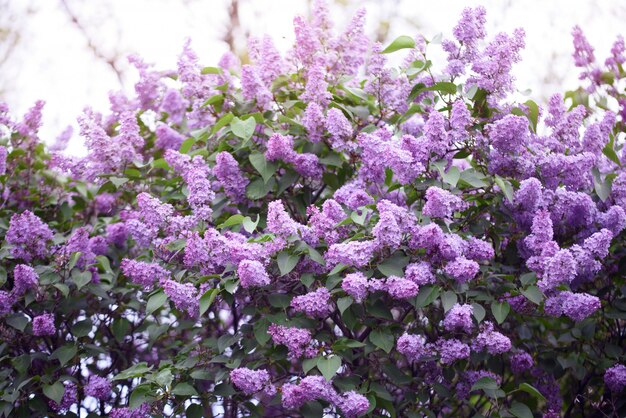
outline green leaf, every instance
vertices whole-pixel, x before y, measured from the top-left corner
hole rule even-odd
[[[263,153],[254,153],[249,155],[249,160],[252,165],[262,177],[265,183],[267,183],[277,170],[277,164],[273,162],[268,162],[265,157]]]
[[[27,317],[21,314],[15,314],[15,315],[7,317],[4,319],[7,324],[16,329],[23,332],[27,325],[28,325],[29,321]]]
[[[528,118],[531,123],[534,132],[536,132],[537,128],[538,119],[539,113],[539,108],[537,104],[533,101],[529,100],[525,102],[525,104],[528,108]]]
[[[472,187],[478,188],[479,187],[485,187],[489,185],[485,180],[485,176],[475,170],[476,169],[471,168],[470,169],[464,170],[461,174],[461,180],[465,183]]]
[[[248,185],[246,189],[246,194],[249,199],[253,200],[257,200],[261,199],[267,195],[273,188],[275,184],[275,181],[270,181],[266,183],[262,178],[257,178]]]
[[[340,155],[336,153],[332,152],[326,156],[319,159],[320,164],[321,164],[329,166],[341,167],[343,164],[343,160],[342,160]]]
[[[227,125],[234,119],[234,115],[230,112],[223,116],[215,123],[211,129],[210,134],[211,136],[218,132],[219,130]]]
[[[307,250],[309,255],[311,259],[312,260],[319,264],[323,266],[325,265],[325,260],[321,254],[314,248],[310,246],[307,246]]]
[[[87,271],[79,272],[75,270],[72,274],[72,280],[76,285],[78,290],[79,290],[89,283],[90,283],[92,279],[92,275],[91,272]]]
[[[136,409],[142,404],[149,400],[153,399],[152,393],[150,385],[144,384],[136,387],[132,392],[129,398],[129,409]]]
[[[514,195],[513,187],[511,185],[509,181],[504,179],[497,175],[495,177],[495,181],[496,183],[505,195],[509,202],[513,203]]]
[[[120,342],[124,341],[124,339],[129,335],[130,327],[131,329],[131,324],[129,320],[125,318],[119,318],[114,320],[112,325],[111,330],[115,338]]]
[[[305,359],[302,363],[302,369],[305,374],[306,374],[311,370],[317,366],[317,363],[320,358],[318,357],[313,357],[315,358]]]
[[[440,288],[436,286],[424,286],[419,288],[420,290],[415,301],[415,307],[419,309],[427,306],[437,299],[440,293]]]
[[[508,315],[510,311],[510,306],[508,302],[503,302],[493,301],[491,305],[491,309],[494,316],[498,324],[502,324]]]
[[[101,256],[96,256],[101,268],[106,272],[112,274],[114,273],[111,267],[108,257],[100,255]]]
[[[540,305],[543,300],[544,295],[543,294],[537,286],[529,286],[528,288],[521,290],[521,293],[527,298],[534,303],[538,305]]]
[[[191,137],[183,141],[179,149],[179,153],[186,154],[191,150],[192,146],[196,143],[196,138]]]
[[[253,329],[254,335],[257,340],[261,345],[265,345],[269,341],[271,337],[267,331],[269,326],[269,322],[264,318],[254,324]]]
[[[328,276],[332,276],[337,274],[339,273],[348,267],[348,266],[342,263],[338,263],[328,274]]]
[[[67,297],[69,294],[69,288],[66,284],[62,283],[55,283],[54,286],[56,288],[62,293],[64,297]]]
[[[195,404],[191,403],[187,408],[185,412],[185,416],[189,418],[203,418],[204,416],[204,411],[201,405],[199,404]]]
[[[460,171],[457,166],[452,166],[447,172],[443,172],[441,173],[443,181],[455,188],[460,178]]]
[[[277,261],[281,276],[283,276],[289,273],[294,269],[298,262],[301,257],[293,255],[285,251],[282,252],[277,255]]]
[[[92,321],[89,319],[86,319],[79,321],[74,324],[71,329],[72,333],[76,338],[80,338],[86,336],[91,332],[92,328]]]
[[[76,265],[82,254],[80,251],[79,252],[75,252],[71,255],[69,264],[68,265],[68,270],[72,270]]]
[[[221,105],[224,101],[224,95],[220,94],[218,94],[211,97],[204,102],[202,106],[204,107],[212,105]]]
[[[154,380],[158,385],[162,387],[166,387],[171,385],[174,378],[172,372],[172,371],[169,367],[158,372],[151,380]]]
[[[438,82],[431,86],[424,88],[424,90],[429,91],[438,91],[442,93],[451,94],[456,94],[457,92],[457,87],[454,83],[450,82],[445,82],[441,81],[443,82]]]
[[[147,303],[146,308],[146,316],[151,314],[163,306],[167,299],[167,295],[161,290],[151,296]]]
[[[525,286],[528,285],[532,284],[536,282],[536,274],[533,272],[529,272],[531,273],[527,273],[520,275],[520,280],[521,284]]]
[[[509,407],[509,412],[513,415],[518,418],[533,418],[533,414],[528,406],[522,403],[518,402],[513,402],[510,408]]]
[[[113,381],[118,380],[133,379],[131,378],[141,377],[151,370],[153,366],[148,366],[146,362],[141,362],[135,365],[134,365],[119,373],[113,377]]]
[[[199,316],[202,316],[209,308],[215,299],[219,291],[217,288],[215,288],[206,291],[202,296],[199,301]]]
[[[621,162],[617,154],[613,148],[613,141],[608,142],[602,151],[604,155],[617,165],[621,167]]]
[[[268,295],[268,300],[271,306],[274,307],[283,309],[288,307],[289,306],[291,302],[291,298],[289,295],[276,293],[271,293],[273,294]]]
[[[497,381],[490,377],[482,377],[472,385],[471,390],[471,391],[478,390],[495,390],[499,388]]]
[[[253,222],[251,218],[247,216],[243,219],[242,224],[244,228],[248,233],[252,234],[255,230],[260,220],[260,215],[257,214],[257,220]]]
[[[217,67],[205,67],[201,69],[201,74],[205,75],[208,74],[222,74],[222,69]]]
[[[320,371],[327,381],[330,381],[334,376],[341,366],[342,362],[340,356],[335,355],[326,358],[324,357],[320,357],[317,362],[317,367]]]
[[[180,396],[196,396],[199,394],[198,393],[194,387],[190,384],[186,382],[181,382],[174,387],[171,392],[172,394]]]
[[[370,211],[369,209],[365,208],[360,208],[359,211],[353,211],[350,216],[351,219],[357,224],[363,226],[365,222],[367,216]],[[359,213],[360,210],[360,215]]]
[[[77,352],[77,347],[73,344],[68,344],[61,347],[54,351],[50,357],[52,359],[58,359],[62,367],[70,361],[70,360],[74,358]]]
[[[244,220],[244,216],[240,214],[236,214],[231,216],[225,221],[217,227],[221,229],[241,224]]]
[[[410,257],[399,254],[395,254],[395,255],[389,258],[382,263],[378,265],[378,270],[382,273],[387,277],[394,276],[402,277],[404,274],[404,269],[408,263],[410,259]]]
[[[109,181],[114,184],[116,188],[118,188],[122,185],[129,181],[129,179],[124,177],[111,177],[110,176]]]
[[[600,199],[604,202],[609,196],[612,190],[612,184],[614,177],[609,175],[608,175],[603,179],[597,167],[594,167],[592,170],[594,181],[594,188],[596,193]]]
[[[256,122],[253,117],[249,117],[244,120],[234,117],[230,124],[231,130],[233,134],[242,139],[246,141],[250,139],[254,133],[256,126]]]
[[[482,305],[481,305],[477,303],[472,303],[473,312],[473,316],[474,316],[478,323],[482,322],[486,314],[486,312]]]
[[[385,54],[390,53],[397,51],[401,49],[414,48],[415,44],[414,38],[404,35],[398,37],[388,46],[384,49],[381,53]]]
[[[533,386],[527,383],[521,383],[518,388],[518,389],[527,393],[531,395],[541,401],[545,401],[546,399],[542,393],[537,389]]]
[[[450,310],[457,302],[457,294],[451,291],[447,291],[442,294],[441,298],[443,307],[444,307],[444,312],[446,312]]]
[[[312,285],[315,280],[315,278],[313,274],[311,273],[305,273],[300,276],[300,281],[308,288]]]
[[[65,392],[65,388],[63,384],[59,381],[58,381],[51,385],[43,385],[42,387],[44,395],[58,404],[60,404],[62,399]]]
[[[369,336],[370,341],[377,347],[381,349],[387,353],[390,353],[394,345],[395,340],[393,335],[389,329],[382,330],[376,329],[371,332]]]
[[[341,314],[350,306],[353,304],[354,300],[349,296],[337,299],[337,306]]]

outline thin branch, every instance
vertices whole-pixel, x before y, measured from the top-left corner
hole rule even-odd
[[[117,65],[118,56],[108,56],[98,47],[77,15],[70,7],[66,0],[60,0],[61,4],[65,10],[73,24],[83,36],[87,42],[88,47],[97,58],[105,62],[112,70],[116,75],[121,85],[123,85],[123,70]]]

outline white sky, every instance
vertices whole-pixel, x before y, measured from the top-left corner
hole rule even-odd
[[[391,19],[390,40],[401,34],[412,35],[420,33],[429,38],[440,32],[449,37],[463,7],[482,3],[487,9],[488,36],[522,26],[526,31],[527,47],[515,71],[519,90],[532,89],[531,97],[539,101],[558,91],[576,87],[578,72],[571,59],[571,28],[578,23],[596,49],[596,57],[603,61],[617,35],[626,31],[626,2],[617,0],[494,0],[474,1],[452,0],[372,0],[366,1],[343,0],[334,2],[332,15],[341,29],[357,7],[366,7],[368,11],[368,30],[373,33],[380,19]],[[73,124],[84,106],[89,105],[100,111],[108,109],[108,91],[122,88],[114,73],[86,47],[86,39],[71,23],[59,0],[30,0],[32,13],[18,22],[22,39],[10,62],[0,68],[4,95],[0,99],[8,102],[11,109],[21,115],[37,98],[45,99],[43,139],[50,142],[68,124]],[[185,38],[190,37],[203,65],[215,65],[227,45],[220,40],[225,30],[227,0],[66,0],[69,5],[84,23],[93,39],[105,52],[136,53],[161,69],[173,69]],[[240,0],[240,18],[243,29],[254,35],[270,34],[283,52],[293,43],[292,19],[296,14],[307,14],[309,1],[305,0]],[[9,0],[12,10],[25,10],[29,0]],[[131,92],[135,73],[130,69],[124,88]],[[119,60],[126,66],[126,60]]]

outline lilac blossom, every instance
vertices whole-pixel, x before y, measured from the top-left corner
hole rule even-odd
[[[270,375],[267,370],[253,370],[246,368],[235,368],[230,373],[230,377],[235,387],[239,388],[243,392],[248,395],[252,395],[257,393],[262,392],[268,396],[273,396],[276,392],[276,388],[271,382]]]
[[[480,332],[473,342],[472,349],[476,351],[480,351],[486,349],[489,354],[501,354],[511,350],[512,344],[509,338],[502,334],[494,330],[493,322],[486,322],[480,326]]]
[[[473,328],[472,316],[473,310],[472,305],[467,304],[461,305],[457,303],[446,313],[444,321],[445,330],[452,331],[460,330],[470,334]]]
[[[322,287],[316,290],[300,296],[293,298],[291,302],[291,307],[297,312],[301,312],[308,316],[316,318],[325,318],[335,309],[331,302],[330,292],[325,288]]]
[[[36,258],[42,258],[46,256],[48,252],[47,241],[52,240],[53,234],[49,227],[38,217],[31,212],[27,210],[20,214],[14,214],[11,218],[8,230],[5,237],[6,242],[12,245],[11,253],[15,257],[28,262]]]
[[[56,334],[56,329],[54,321],[54,314],[50,313],[44,313],[33,318],[33,334],[36,336],[50,336]]]
[[[465,205],[462,199],[443,189],[433,186],[427,189],[425,197],[426,197],[426,203],[422,209],[423,214],[432,218],[449,218],[455,211],[464,210]]]
[[[268,286],[271,282],[270,278],[264,266],[259,261],[253,260],[244,260],[239,263],[237,270],[237,273],[240,279],[240,283],[243,288],[258,287]]]

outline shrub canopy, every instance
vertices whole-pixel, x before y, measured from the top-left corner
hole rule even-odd
[[[227,53],[216,67],[201,67],[188,42],[174,72],[159,72],[136,57],[130,57],[140,74],[133,98],[114,92],[108,116],[87,108],[78,121],[88,154],[79,158],[61,153],[72,132],[67,131],[47,149],[38,137],[43,102],[38,102],[20,121],[12,118],[3,104],[0,108],[0,179],[2,183],[0,270],[0,414],[4,416],[282,416],[493,416],[624,415],[626,311],[625,263],[626,181],[624,144],[623,42],[619,39],[605,65],[596,64],[592,49],[578,28],[574,29],[575,61],[588,88],[552,97],[546,106],[515,100],[511,69],[525,44],[523,30],[486,37],[484,8],[466,9],[449,40],[401,36],[384,48],[363,35],[364,11],[359,11],[345,30],[335,32],[324,3],[318,1],[311,21],[295,18],[295,47],[283,57],[268,38],[250,39],[248,65]],[[441,43],[448,62],[434,66],[426,53]],[[402,58],[389,66],[387,57]]]

